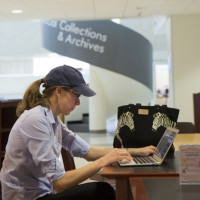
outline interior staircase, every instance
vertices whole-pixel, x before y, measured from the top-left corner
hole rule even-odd
[[[82,116],[82,120],[74,121],[68,121],[67,124],[68,128],[74,132],[89,132],[89,115],[88,113],[84,113]]]

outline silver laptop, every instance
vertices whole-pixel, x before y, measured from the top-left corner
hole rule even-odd
[[[153,155],[147,156],[134,156],[132,161],[125,163],[122,161],[120,162],[119,160],[118,164],[121,166],[142,166],[157,165],[161,165],[165,158],[175,138],[175,137],[179,131],[179,130],[174,128],[168,127],[165,131],[157,146],[157,148]]]

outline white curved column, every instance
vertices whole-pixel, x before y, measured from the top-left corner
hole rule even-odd
[[[103,87],[102,89],[101,79],[99,79],[100,73],[99,75],[98,70],[96,73],[96,68],[92,66],[91,65],[90,72],[90,84],[92,89],[98,94],[93,97],[90,97],[89,100],[89,130],[92,132],[105,132],[106,130],[106,100],[105,95]]]
[[[96,96],[89,98],[89,114],[90,118],[89,123],[89,128],[91,132],[93,131],[98,132],[106,130],[106,119],[117,115],[118,107],[122,105],[141,103],[142,105],[146,105],[150,103],[152,99],[153,95],[152,91],[147,87],[143,84],[135,80],[123,75],[95,66],[90,66],[90,86],[97,94]]]

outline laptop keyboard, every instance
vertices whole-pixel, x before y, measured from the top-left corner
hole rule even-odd
[[[141,157],[139,156],[135,156],[134,155],[133,160],[136,164],[151,163],[157,163],[157,161],[152,158],[154,157],[148,156]]]

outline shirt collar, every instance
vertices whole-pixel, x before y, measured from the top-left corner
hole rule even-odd
[[[51,109],[45,108],[44,109],[45,114],[50,121],[50,122],[52,125],[54,129],[55,132],[57,125],[59,121],[58,118],[58,117],[57,115],[56,120],[54,117]]]
[[[44,112],[45,114],[52,124],[55,123],[56,123],[51,109],[45,108],[44,107]]]

